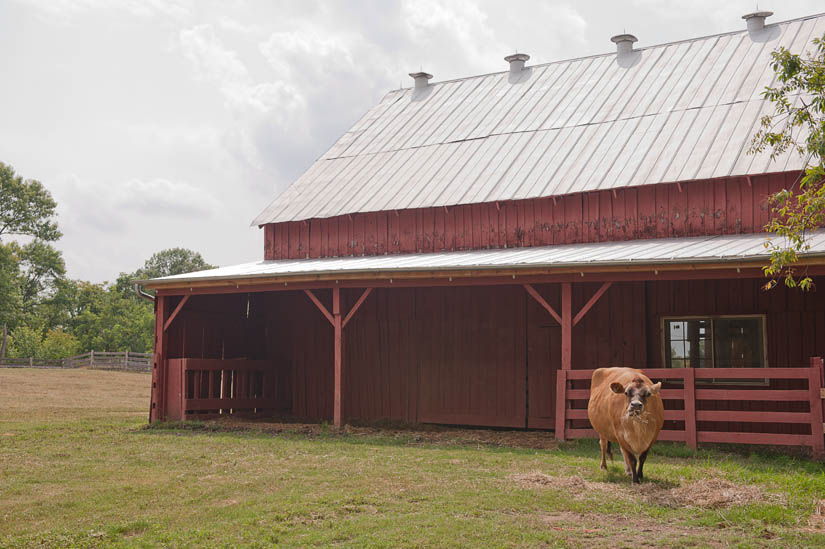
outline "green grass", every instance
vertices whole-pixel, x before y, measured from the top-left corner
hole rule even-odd
[[[56,546],[249,546],[347,545],[368,546],[667,546],[825,546],[825,526],[815,507],[825,498],[825,466],[802,458],[776,454],[702,449],[694,453],[676,444],[657,443],[646,467],[647,482],[634,488],[616,462],[607,474],[598,470],[598,445],[586,440],[549,450],[500,446],[471,441],[457,444],[423,437],[417,432],[361,430],[343,434],[319,427],[308,434],[266,432],[260,425],[241,430],[219,422],[146,428],[148,377],[135,374],[89,372],[89,391],[111,394],[111,388],[133,385],[134,399],[101,397],[97,406],[75,394],[62,395],[59,376],[68,372],[32,373],[26,378],[28,385],[54,384],[49,394],[29,398],[10,391],[11,373],[0,373],[0,547]],[[729,506],[714,507],[701,504],[702,482],[723,482],[751,497]]]

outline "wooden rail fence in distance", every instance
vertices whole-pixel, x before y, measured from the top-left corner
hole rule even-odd
[[[17,358],[6,358],[0,359],[0,367],[23,368],[63,368],[68,369],[84,367],[94,369],[103,369],[147,372],[151,370],[151,353],[139,353],[127,351],[123,352],[102,352],[92,351],[87,353],[61,359]]]

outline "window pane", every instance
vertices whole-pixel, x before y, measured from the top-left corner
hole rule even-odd
[[[675,319],[666,321],[665,327],[667,339],[666,344],[666,363],[673,367],[705,367],[711,365],[711,358],[710,319]]]
[[[720,318],[715,320],[714,328],[716,363],[718,367],[740,368],[759,367],[764,365],[764,349],[763,342],[762,317],[754,318]]]
[[[670,341],[684,340],[686,336],[686,327],[687,323],[682,321],[669,321],[670,325]]]

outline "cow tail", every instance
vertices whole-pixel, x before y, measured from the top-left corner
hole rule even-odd
[[[610,458],[612,462],[614,460],[613,455],[611,447],[611,443],[609,440],[607,443],[606,453]]]

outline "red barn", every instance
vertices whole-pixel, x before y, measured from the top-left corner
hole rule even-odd
[[[151,421],[240,412],[343,422],[353,419],[550,429],[560,438],[591,436],[586,420],[587,381],[592,369],[613,364],[638,367],[665,381],[666,425],[661,438],[688,442],[748,442],[823,447],[822,366],[817,357],[825,355],[825,295],[778,288],[763,292],[768,195],[797,182],[805,161],[792,153],[771,161],[768,154],[747,153],[761,117],[774,109],[760,94],[775,81],[769,54],[780,45],[799,53],[825,32],[825,14],[770,25],[763,12],[748,15],[746,30],[637,49],[633,35],[616,35],[617,52],[532,66],[524,53],[508,56],[509,71],[436,83],[425,73],[413,73],[414,87],[391,91],[252,222],[265,230],[263,261],[153,280],[146,285],[157,290]],[[825,273],[825,234],[816,233],[802,262],[816,281]]]

